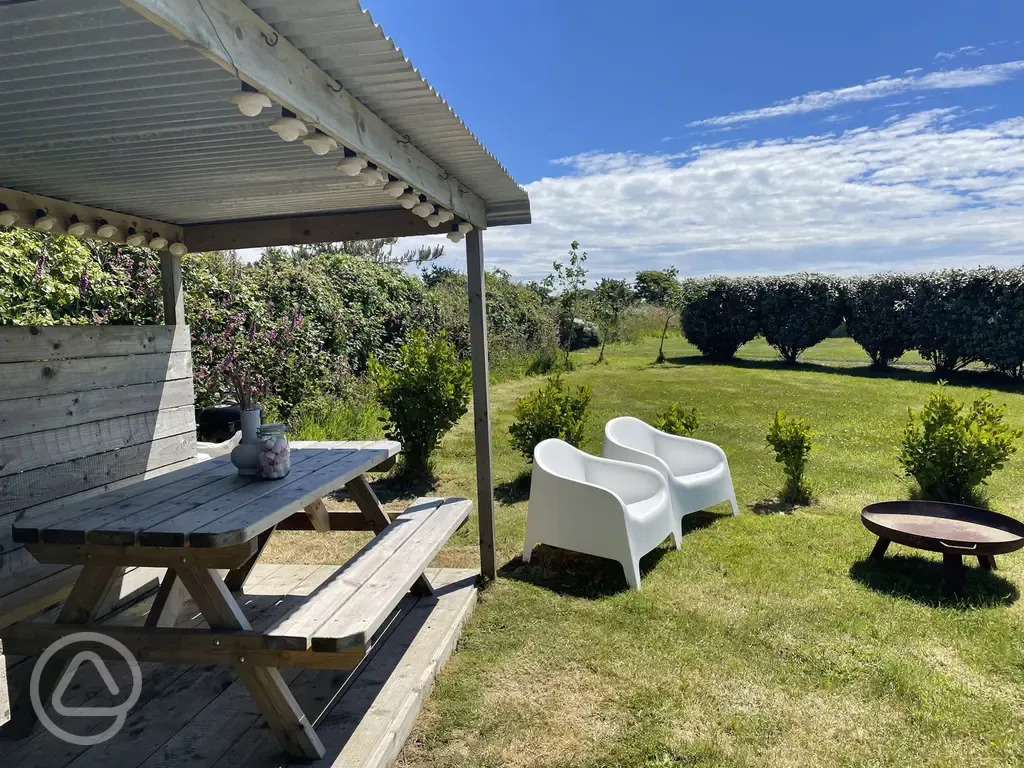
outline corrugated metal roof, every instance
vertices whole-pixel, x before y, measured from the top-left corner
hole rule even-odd
[[[316,213],[394,208],[394,201],[376,188],[368,188],[334,170],[338,155],[318,158],[299,142],[287,145],[266,128],[277,115],[272,109],[257,118],[244,118],[227,99],[239,86],[233,76],[115,0],[35,0],[0,6],[0,99],[5,117],[0,123],[0,186],[182,224]],[[354,0],[245,0],[250,7],[391,126],[487,203],[489,226],[529,221],[529,203],[526,195],[358,5]]]

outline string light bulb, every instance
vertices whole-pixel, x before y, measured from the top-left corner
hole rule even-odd
[[[88,222],[80,220],[76,215],[72,215],[67,230],[68,234],[77,237],[83,237],[92,233],[92,225]]]
[[[405,209],[409,210],[418,204],[419,198],[409,190],[399,196],[396,201]]]
[[[177,242],[172,244],[171,243],[169,250],[172,255],[179,258],[183,256],[188,253],[188,249],[183,243]]]
[[[114,225],[101,220],[96,222],[98,225],[96,231],[97,235],[102,238],[111,239],[117,236],[118,232],[118,228]]]
[[[365,186],[369,187],[381,184],[385,180],[382,173],[375,165],[369,164],[362,169],[359,174]]]
[[[397,199],[404,195],[408,185],[403,181],[397,180],[390,180],[383,186],[383,191],[390,196]]]
[[[145,233],[136,232],[134,229],[130,229],[127,237],[126,238],[126,243],[131,246],[138,247],[145,247],[147,243],[148,239]]]
[[[41,209],[39,209],[33,224],[34,229],[41,232],[48,232],[52,230],[57,223],[57,217],[46,213],[46,212]]]
[[[272,107],[273,104],[269,97],[258,91],[253,87],[248,84],[243,82],[241,85],[241,90],[233,93],[229,99],[239,110],[242,114],[248,117],[255,117],[259,115],[263,109]]]
[[[468,222],[463,221],[457,225],[458,231],[463,234],[467,234],[473,230],[473,225]]]
[[[457,226],[453,224],[452,230],[447,236],[452,243],[457,244],[464,238],[464,234],[458,230]]]
[[[8,227],[12,226],[18,222],[20,218],[20,212],[9,209],[5,204],[0,204],[0,226]]]
[[[445,223],[454,219],[454,214],[452,211],[442,208],[438,208],[438,214],[440,217],[442,223]]]
[[[321,156],[327,155],[330,152],[337,149],[338,145],[335,139],[327,135],[316,129],[314,129],[311,135],[303,140],[303,144],[310,148],[316,155]]]
[[[150,241],[149,247],[155,250],[162,250],[168,247],[168,240],[157,233],[154,233],[154,235]]]
[[[426,221],[430,227],[435,227],[439,226],[442,221],[440,216],[437,212],[426,216]]]
[[[360,173],[368,164],[366,160],[357,156],[355,152],[345,146],[344,150],[345,156],[337,165],[338,170],[351,177],[358,176]]]
[[[430,203],[426,201],[425,196],[421,195],[420,198],[420,202],[415,205],[410,209],[412,213],[422,218],[426,218],[435,212],[434,206]]]
[[[301,136],[305,136],[308,132],[306,125],[296,117],[295,113],[289,110],[282,108],[281,113],[281,117],[271,123],[269,127],[271,131],[275,132],[281,139],[287,142],[292,142],[296,140]]]

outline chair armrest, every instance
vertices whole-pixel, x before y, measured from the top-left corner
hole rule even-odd
[[[649,498],[667,488],[666,481],[660,472],[649,467],[598,457],[588,457],[586,467],[588,482],[611,491],[626,504],[632,504]]]
[[[673,474],[677,476],[710,470],[727,460],[724,451],[718,446],[710,442],[682,436],[673,435],[659,431],[656,438],[658,454],[669,467]]]

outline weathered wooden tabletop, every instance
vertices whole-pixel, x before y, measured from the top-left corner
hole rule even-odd
[[[291,473],[280,481],[239,476],[227,455],[76,503],[51,506],[25,516],[13,525],[13,538],[20,543],[88,546],[204,548],[225,547],[251,541],[288,517],[397,455],[401,444],[391,441],[299,443],[292,444]]]

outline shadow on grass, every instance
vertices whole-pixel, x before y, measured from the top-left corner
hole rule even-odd
[[[944,584],[945,569],[942,562],[917,555],[898,554],[878,560],[867,557],[853,564],[849,571],[851,578],[877,592],[912,600],[926,606],[968,609],[1012,605],[1019,597],[1019,590],[1015,585],[995,572],[965,565],[965,583],[959,595],[952,595]]]
[[[705,510],[688,514],[683,517],[681,525],[684,541],[688,533],[707,528],[724,519],[732,517],[731,513],[717,513]]]
[[[438,480],[431,474],[414,474],[398,472],[393,472],[387,475],[368,477],[372,487],[380,502],[385,505],[395,501],[410,501],[422,496],[431,496]],[[349,501],[351,497],[342,489],[331,494],[331,497],[339,501]]]
[[[540,544],[534,548],[530,563],[524,563],[520,555],[515,557],[498,570],[500,577],[534,585],[562,595],[590,599],[599,599],[629,590],[621,565],[615,561]],[[667,542],[641,559],[641,578],[656,566],[662,557],[670,551],[670,546]]]
[[[685,355],[667,358],[666,363],[683,366],[701,365],[751,369],[814,372],[843,375],[874,379],[900,380],[934,384],[941,378],[945,378],[955,385],[976,387],[1005,392],[1020,393],[1024,388],[1022,384],[990,371],[963,370],[940,377],[929,369],[900,367],[879,368],[866,364],[844,364],[819,362],[798,362],[793,365],[782,360],[750,359],[737,358],[727,361],[710,360],[700,355]]]
[[[788,502],[784,502],[777,499],[772,499],[768,498],[755,503],[751,508],[754,514],[759,515],[793,514],[798,508],[798,506]]]
[[[532,473],[531,469],[526,469],[522,473],[512,480],[501,483],[496,486],[494,494],[496,499],[503,504],[512,504],[527,500],[529,497]]]

